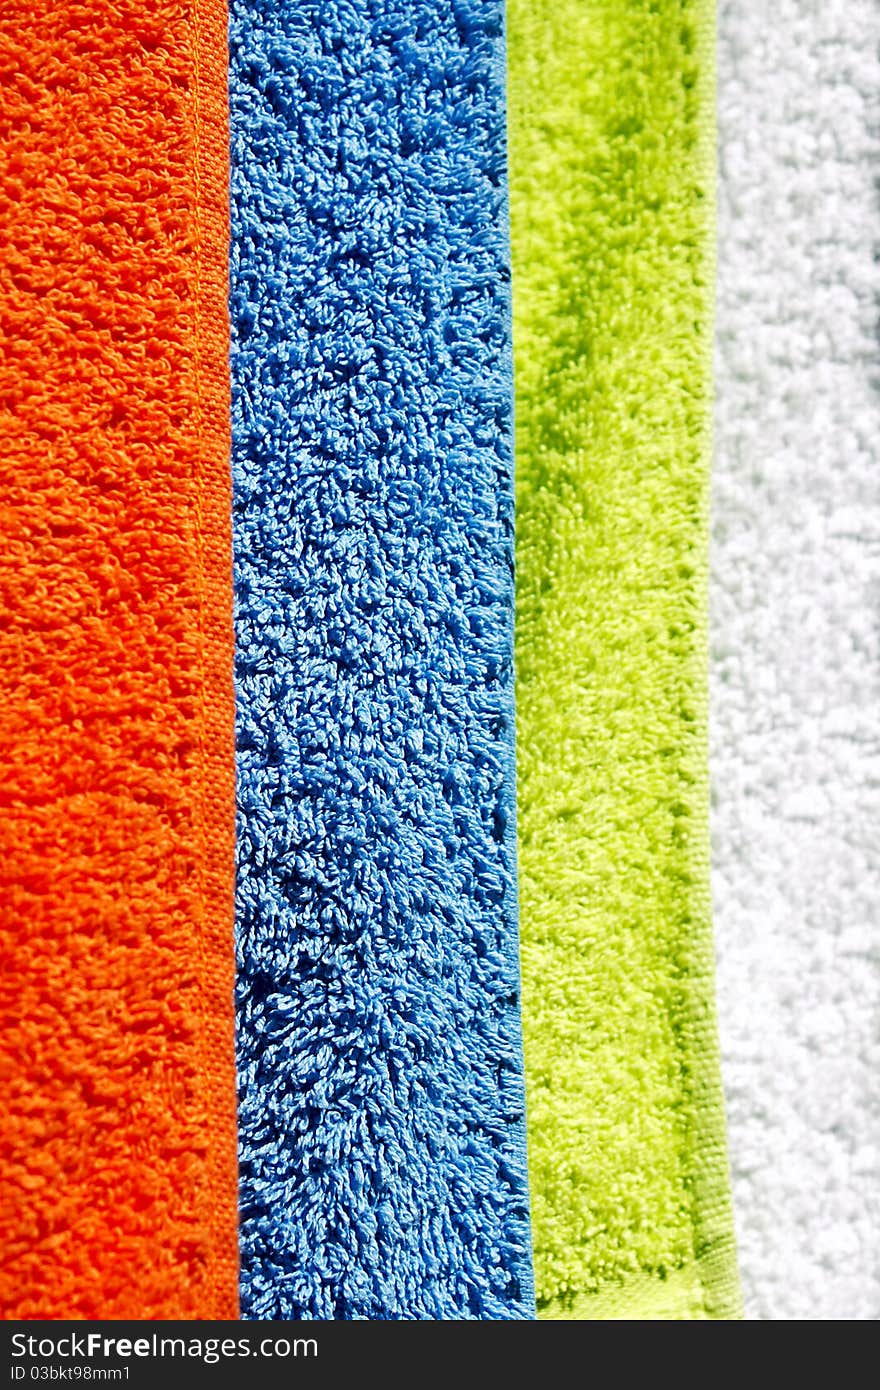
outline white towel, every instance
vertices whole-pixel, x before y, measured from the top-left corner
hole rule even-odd
[[[880,62],[880,4],[875,0],[721,0],[719,7],[719,237],[712,603],[713,864],[720,1020],[740,1258],[748,1317],[777,1319],[864,1319],[880,1317],[880,528]]]

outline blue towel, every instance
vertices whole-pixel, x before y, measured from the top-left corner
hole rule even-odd
[[[519,1319],[533,1317],[519,1007],[514,806],[512,398],[501,0],[231,0],[232,251],[231,279],[239,822],[237,910],[242,1315],[262,1319]]]

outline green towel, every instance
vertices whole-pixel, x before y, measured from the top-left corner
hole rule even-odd
[[[714,158],[714,7],[709,0],[509,0],[508,13],[511,191],[517,434],[517,676],[523,998],[535,1256],[539,1311],[544,1318],[734,1318],[739,1309],[714,1011],[708,855],[707,684],[707,582]]]

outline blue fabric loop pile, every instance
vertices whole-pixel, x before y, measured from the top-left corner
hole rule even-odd
[[[518,998],[514,799],[512,389],[505,170],[502,5],[499,0],[231,0],[232,240],[231,283],[239,801],[237,917],[243,1316],[256,1319],[513,1319],[533,1316]]]

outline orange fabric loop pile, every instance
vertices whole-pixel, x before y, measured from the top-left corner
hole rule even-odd
[[[7,1317],[236,1317],[237,1263],[232,921],[234,789],[226,286],[228,247],[225,4],[130,0],[0,0],[0,483],[0,945],[3,950],[0,1108],[3,1247],[0,1310]]]

